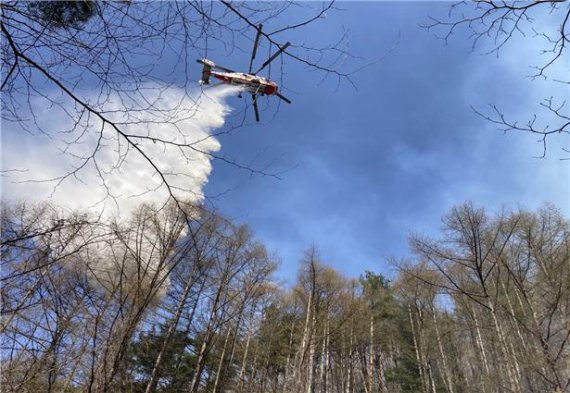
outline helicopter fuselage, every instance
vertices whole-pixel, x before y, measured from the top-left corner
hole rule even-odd
[[[223,82],[231,85],[242,86],[250,93],[262,95],[272,95],[278,92],[278,87],[276,83],[266,78],[250,74],[235,72],[224,72],[210,71],[210,75]]]

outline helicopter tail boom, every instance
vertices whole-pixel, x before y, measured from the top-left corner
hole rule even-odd
[[[210,77],[212,69],[215,65],[213,62],[207,59],[200,59],[202,60],[197,60],[198,63],[203,64],[202,77],[200,81],[201,85],[202,84],[208,85],[210,82]]]

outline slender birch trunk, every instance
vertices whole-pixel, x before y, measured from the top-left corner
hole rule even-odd
[[[473,309],[473,316],[475,327],[476,338],[476,342],[480,352],[486,377],[483,385],[486,389],[489,385],[489,382],[492,380],[491,373],[482,335],[481,332],[478,315],[477,314],[476,305]]]
[[[309,372],[307,380],[306,393],[313,393],[314,378],[315,348],[315,341],[313,336],[310,337],[309,347],[308,372]],[[313,314],[312,322],[311,331],[315,331],[316,319],[315,314]]]
[[[451,372],[448,366],[448,362],[444,350],[438,325],[436,316],[436,312],[435,308],[432,303],[431,308],[432,318],[433,320],[436,334],[436,338],[440,352],[442,360],[443,368],[444,379],[446,387],[449,393],[454,393],[453,382]]]
[[[369,334],[370,334],[368,367],[367,373],[368,375],[368,393],[374,393],[374,363],[375,355],[374,332],[374,316],[371,309],[370,317]]]
[[[352,393],[354,384],[353,358],[353,350],[354,336],[353,332],[354,326],[354,321],[352,316],[351,321],[349,337],[349,345],[347,363],[348,363],[347,368],[347,378],[346,389],[345,393]]]
[[[295,325],[295,321],[293,321],[291,325],[290,337],[289,338],[288,349],[284,374],[283,388],[282,393],[286,393],[286,387],[288,386],[289,378],[290,361],[291,357],[293,341],[293,336]]]
[[[408,310],[410,321],[411,328],[414,347],[420,378],[425,389],[427,390],[428,384],[425,378],[425,374],[423,362],[421,357],[419,348],[418,343],[418,339],[413,318],[412,310],[411,305],[408,305]]]
[[[305,355],[309,339],[310,330],[310,323],[312,315],[313,289],[311,290],[308,301],[307,306],[305,322],[301,344],[298,351],[296,356],[297,360],[296,359],[293,378],[296,382],[295,391],[299,391],[302,389],[301,384],[302,374],[301,370],[303,365],[305,361]]]
[[[239,387],[238,391],[241,392],[243,388],[244,377],[246,365],[247,358],[249,350],[251,338],[252,336],[252,330],[251,328],[248,332],[246,343],[239,375],[238,378],[239,383]]]
[[[326,390],[325,385],[325,381],[326,357],[325,352],[326,354],[326,337],[327,333],[326,328],[326,322],[323,328],[323,334],[322,338],[321,349],[319,369],[319,382],[322,388],[322,391],[325,392]]]
[[[432,389],[432,393],[437,393],[435,382],[433,375],[431,364],[431,363],[428,359],[427,365],[429,378],[431,389]]]
[[[511,367],[511,363],[508,358],[509,358],[509,351],[503,331],[498,320],[496,311],[490,299],[488,299],[488,304],[492,317],[494,325],[495,330],[499,339],[502,356],[503,356],[506,362],[506,369],[508,378],[510,385],[510,389],[514,389],[515,392],[520,392],[520,387],[515,378],[513,371]]]
[[[423,317],[422,312],[420,307],[416,306],[418,317],[419,342],[419,346],[420,354],[423,355],[424,363],[427,370],[426,377],[426,384],[427,392],[429,392],[430,386],[432,390],[432,393],[436,393],[435,383],[433,379],[433,375],[429,355],[425,350],[425,345],[423,324]]]
[[[212,337],[212,331],[217,320],[218,307],[225,289],[225,275],[221,279],[211,311],[207,326],[205,330],[204,338],[197,358],[196,367],[189,389],[189,393],[193,393],[197,391],[200,381],[204,366],[206,353]]]
[[[220,359],[217,370],[216,376],[212,393],[216,393],[222,371],[223,362],[224,362],[227,344],[233,328],[229,327],[224,342],[221,355],[220,354]]]

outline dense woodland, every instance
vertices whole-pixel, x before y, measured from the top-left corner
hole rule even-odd
[[[129,222],[114,222],[82,213],[65,213],[51,205],[2,205],[2,352],[2,390],[8,392],[227,392],[332,393],[445,392],[570,392],[570,223],[551,205],[534,212],[514,211],[491,214],[468,203],[454,208],[444,218],[441,233],[434,237],[411,235],[409,260],[390,261],[396,269],[391,280],[374,272],[354,272],[354,277],[346,278],[320,260],[318,252],[310,248],[302,258],[296,280],[285,286],[274,278],[278,258],[268,252],[247,227],[237,225],[213,213],[194,208],[157,210],[143,205]]]

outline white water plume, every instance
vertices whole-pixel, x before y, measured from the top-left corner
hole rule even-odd
[[[2,198],[7,200],[48,201],[67,210],[84,209],[114,217],[127,218],[136,206],[146,203],[163,206],[171,195],[181,202],[199,203],[204,197],[202,190],[212,169],[211,155],[220,149],[220,143],[212,134],[213,130],[221,128],[230,109],[224,101],[228,96],[237,93],[236,87],[225,86],[189,92],[176,88],[148,84],[121,94],[98,95],[84,94],[99,109],[105,118],[115,124],[117,129],[110,123],[103,125],[103,120],[66,100],[60,106],[51,105],[50,101],[38,99],[32,102],[36,122],[46,133],[39,130],[32,135],[13,124],[5,125],[2,136]],[[77,116],[68,116],[71,109]]]
[[[53,210],[52,222],[72,217],[72,210],[88,211],[91,219],[101,215],[104,219],[90,229],[99,240],[82,247],[83,236],[75,237],[66,246],[82,250],[76,261],[65,266],[83,271],[91,283],[112,295],[120,285],[122,291],[156,291],[160,298],[169,284],[167,257],[161,253],[160,245],[166,233],[171,233],[172,242],[184,233],[185,221],[178,218],[172,208],[156,210],[167,203],[172,196],[181,202],[199,203],[204,197],[202,190],[212,170],[211,155],[222,147],[212,131],[221,128],[230,109],[224,99],[240,90],[228,85],[189,93],[179,89],[149,84],[124,94],[111,94],[105,97],[86,94],[95,104],[107,123],[88,112],[75,112],[75,116],[69,116],[78,106],[66,100],[59,106],[37,99],[32,102],[38,130],[32,134],[14,125],[4,127],[2,135],[2,199],[11,202],[26,202],[31,206],[48,202]],[[138,250],[135,256],[126,250]]]

